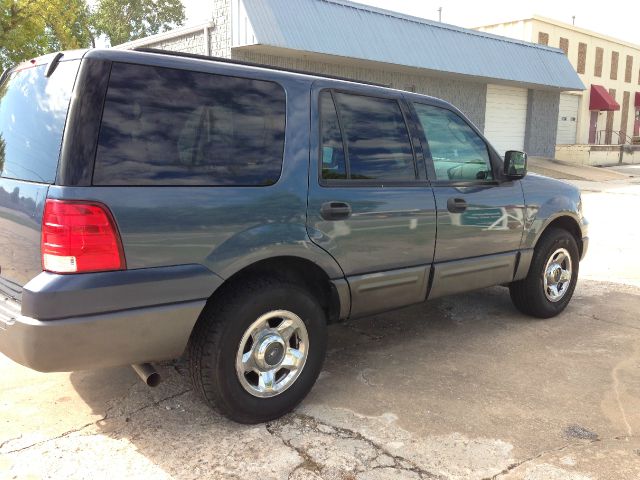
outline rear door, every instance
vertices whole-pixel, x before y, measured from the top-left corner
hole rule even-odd
[[[48,63],[27,64],[16,68],[4,76],[0,85],[0,291],[18,298],[23,285],[41,272],[40,247],[41,219],[49,185],[55,182],[64,128],[70,99],[79,64],[77,60],[62,60],[49,78],[45,74]]]
[[[352,296],[352,315],[359,315],[425,300],[429,269],[434,255],[436,221],[434,196],[426,178],[425,168],[420,145],[407,123],[408,113],[400,95],[384,90],[357,86],[348,91],[333,88],[332,81],[315,82],[312,94],[312,143],[307,227],[312,240],[332,255],[342,268],[350,284]]]
[[[438,224],[438,234],[435,257],[435,272],[431,297],[507,282],[512,279],[524,228],[524,198],[522,189],[519,181],[504,181],[500,174],[501,163],[476,130],[458,113],[443,106],[424,103],[412,103],[420,127],[437,206]]]

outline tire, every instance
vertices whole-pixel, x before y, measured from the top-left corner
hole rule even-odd
[[[248,424],[267,422],[288,413],[308,394],[321,371],[326,351],[327,337],[326,315],[316,298],[308,291],[296,285],[276,279],[261,279],[242,286],[231,286],[215,301],[207,304],[191,336],[189,343],[189,370],[194,388],[209,406],[236,422]],[[290,370],[278,367],[277,358],[281,358],[282,366],[292,359],[302,366]],[[275,363],[278,373],[271,376],[271,363]],[[285,330],[294,331],[288,339]],[[250,330],[257,339],[254,343]],[[292,326],[286,328],[285,320]],[[289,355],[296,350],[297,356]],[[279,334],[277,327],[285,333]],[[239,354],[242,342],[243,350]]]
[[[568,231],[556,228],[551,228],[543,234],[535,249],[530,268],[527,277],[522,280],[514,282],[509,285],[511,299],[516,308],[523,313],[538,318],[550,318],[556,316],[566,308],[572,297],[577,281],[579,269],[579,253],[576,241]],[[557,283],[555,292],[553,289],[554,283],[558,277],[562,278],[567,266],[571,272],[570,280],[562,286],[562,282]],[[554,275],[544,275],[548,266]],[[568,255],[568,260],[558,261]],[[556,264],[561,267],[558,274]],[[547,277],[547,287],[545,287],[545,276]]]

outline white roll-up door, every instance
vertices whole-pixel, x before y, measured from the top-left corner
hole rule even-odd
[[[488,85],[487,92],[485,123],[485,135],[501,156],[508,150],[523,150],[524,146],[527,106],[527,98],[528,90],[523,88],[501,86],[495,85]]]
[[[580,96],[568,94],[560,94],[559,112],[556,144],[576,144],[577,119],[579,106],[579,100]]]

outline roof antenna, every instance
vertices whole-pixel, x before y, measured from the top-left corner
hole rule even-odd
[[[442,20],[442,7],[439,7],[438,10],[439,18],[439,22],[443,21]]]
[[[576,16],[574,14],[572,17],[572,25],[576,26],[575,25],[575,20]]]

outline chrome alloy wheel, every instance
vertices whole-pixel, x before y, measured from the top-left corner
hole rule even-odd
[[[236,358],[236,373],[243,388],[253,396],[264,398],[273,397],[288,389],[296,380],[304,367],[309,352],[309,341],[306,327],[302,319],[292,312],[284,310],[275,310],[262,315],[247,329],[242,338],[239,345]]]
[[[550,256],[546,264],[543,274],[544,292],[548,300],[552,302],[557,302],[563,298],[568,290],[571,283],[572,275],[572,261],[569,252],[564,248],[559,248]]]

